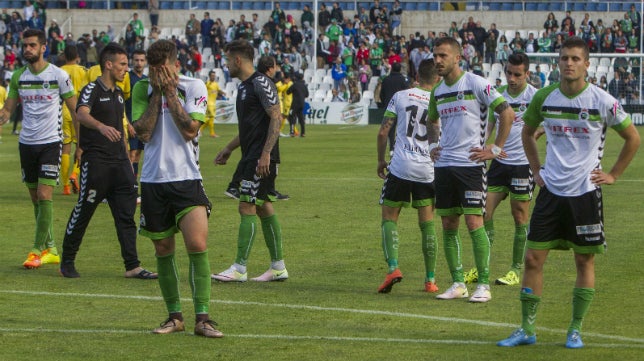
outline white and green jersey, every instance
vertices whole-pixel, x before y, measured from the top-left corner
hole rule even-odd
[[[198,161],[199,155],[198,138],[188,141],[183,138],[173,119],[164,96],[156,125],[153,131],[149,142],[145,144],[144,160],[141,175],[141,181],[149,183],[160,183],[202,179],[199,168]],[[207,90],[202,80],[183,76],[179,76],[179,83],[177,89],[178,97],[182,106],[192,119],[204,122],[207,105]],[[149,83],[148,77],[137,82],[132,92],[132,113],[133,123],[137,122],[147,109],[149,99],[152,93],[152,88]]]
[[[523,116],[534,96],[537,90],[531,85],[526,83],[524,89],[516,96],[511,95],[508,91],[507,85],[497,89],[513,109],[515,113],[515,117],[512,124],[510,131],[503,148],[507,155],[505,159],[496,159],[498,162],[509,165],[527,165],[529,163],[524,150],[521,135],[524,123]],[[489,110],[490,116],[488,121],[497,123],[499,116],[493,110]],[[496,130],[498,133],[498,126]]]
[[[393,155],[388,168],[389,172],[399,178],[412,181],[428,183],[433,182],[434,178],[433,163],[429,154],[429,146],[427,132],[427,111],[431,93],[432,92],[418,88],[412,88],[395,93],[388,105],[385,115],[387,117],[393,117],[397,118],[396,129],[396,140]]]
[[[530,105],[524,115],[524,121],[528,126],[536,127],[542,124],[548,140],[547,144],[545,164],[540,174],[549,190],[559,196],[572,197],[581,195],[597,188],[590,180],[592,170],[601,168],[607,126],[620,132],[632,123],[630,117],[622,108],[618,101],[600,88],[589,84],[578,94],[572,97],[565,96],[559,89],[559,82],[537,91]]]
[[[488,116],[488,109],[493,109],[506,100],[492,86],[486,79],[469,72],[464,72],[454,84],[448,84],[443,80],[433,89],[429,106],[429,119],[434,120],[440,118],[441,126],[440,144],[442,148],[439,159],[435,163],[435,167],[446,167],[450,166],[465,167],[481,165],[482,163],[469,160],[471,149],[477,147],[481,148],[485,146]]]
[[[26,66],[14,72],[10,82],[8,98],[17,99],[22,103],[23,112],[22,127],[19,138],[19,143],[31,145],[51,143],[62,140],[62,100],[72,97],[76,94],[69,76],[66,72],[52,64],[48,64],[41,72],[35,74]]]

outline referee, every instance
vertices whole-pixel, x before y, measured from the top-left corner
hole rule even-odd
[[[157,275],[140,267],[136,247],[136,238],[137,232],[134,217],[136,207],[137,187],[132,167],[128,156],[123,126],[124,102],[123,91],[114,83],[122,81],[128,69],[128,60],[126,50],[114,43],[110,43],[101,51],[100,58],[101,76],[83,88],[76,108],[79,131],[79,146],[82,150],[79,199],[70,216],[63,241],[63,255],[60,271],[63,276],[70,278],[76,278],[80,276],[75,267],[74,262],[87,227],[98,205],[103,199],[107,199],[113,216],[126,270],[125,277],[130,278],[155,279]]]

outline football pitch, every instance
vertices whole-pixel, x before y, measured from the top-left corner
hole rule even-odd
[[[177,250],[186,333],[154,336],[150,331],[168,316],[156,281],[125,279],[119,247],[108,205],[100,205],[91,222],[75,263],[82,278],[68,280],[59,275],[57,265],[45,265],[36,270],[24,270],[21,265],[33,243],[34,217],[25,186],[21,183],[17,139],[6,124],[0,147],[0,200],[3,224],[0,228],[0,314],[0,360],[306,360],[644,360],[642,264],[644,240],[641,216],[644,197],[644,158],[641,151],[616,185],[604,187],[605,224],[608,252],[596,258],[596,294],[582,331],[586,348],[571,351],[563,347],[570,317],[575,271],[572,252],[551,252],[545,267],[545,285],[537,321],[537,345],[502,349],[494,344],[511,333],[520,323],[519,287],[492,285],[492,301],[484,304],[469,304],[466,299],[441,301],[423,291],[424,274],[417,217],[413,209],[404,209],[399,220],[400,267],[405,277],[388,295],[375,292],[387,272],[381,247],[379,197],[383,181],[376,176],[376,136],[379,126],[307,126],[307,138],[280,138],[282,161],[276,188],[292,198],[274,203],[283,230],[285,262],[291,278],[283,283],[212,284],[211,316],[226,336],[219,340],[192,336],[194,318],[187,273],[187,257],[179,235]],[[237,202],[223,195],[240,155],[237,149],[227,166],[213,166],[214,155],[237,133],[235,125],[216,125],[220,138],[202,138],[200,160],[205,188],[214,207],[209,222],[209,255],[212,272],[225,270],[234,261],[239,220]],[[491,279],[504,275],[510,265],[514,227],[506,200],[495,213],[496,238],[491,255]],[[56,187],[54,199],[54,235],[60,250],[65,226],[77,197],[61,195],[62,187]],[[257,235],[248,265],[249,278],[264,273],[270,262],[262,234]],[[440,223],[437,219],[438,250],[437,282],[442,291],[452,284],[444,257]],[[138,252],[144,268],[157,270],[151,240],[138,237]],[[610,168],[623,144],[616,132],[609,130],[603,165]],[[461,221],[463,266],[466,270],[474,266],[470,236]]]

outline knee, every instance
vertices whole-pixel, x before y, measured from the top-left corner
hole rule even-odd
[[[527,269],[538,270],[542,269],[543,265],[543,263],[542,259],[533,253],[528,250],[528,252],[526,252],[524,261],[526,270]]]

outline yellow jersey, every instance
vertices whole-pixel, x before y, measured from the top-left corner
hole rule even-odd
[[[277,89],[281,104],[281,111],[283,115],[288,115],[291,107],[292,101],[292,94],[287,94],[287,90],[292,86],[293,82],[289,81],[287,84],[282,81],[280,81],[275,84]]]
[[[123,92],[124,100],[129,99],[131,95],[131,91],[130,80],[129,72],[126,72],[124,78],[122,82],[116,82],[116,85],[120,87]],[[95,81],[98,77],[102,75],[102,72],[99,65],[94,65],[88,70],[88,74],[89,82]]]
[[[0,85],[0,109],[4,107],[4,104],[7,98],[7,93],[6,88]]]

